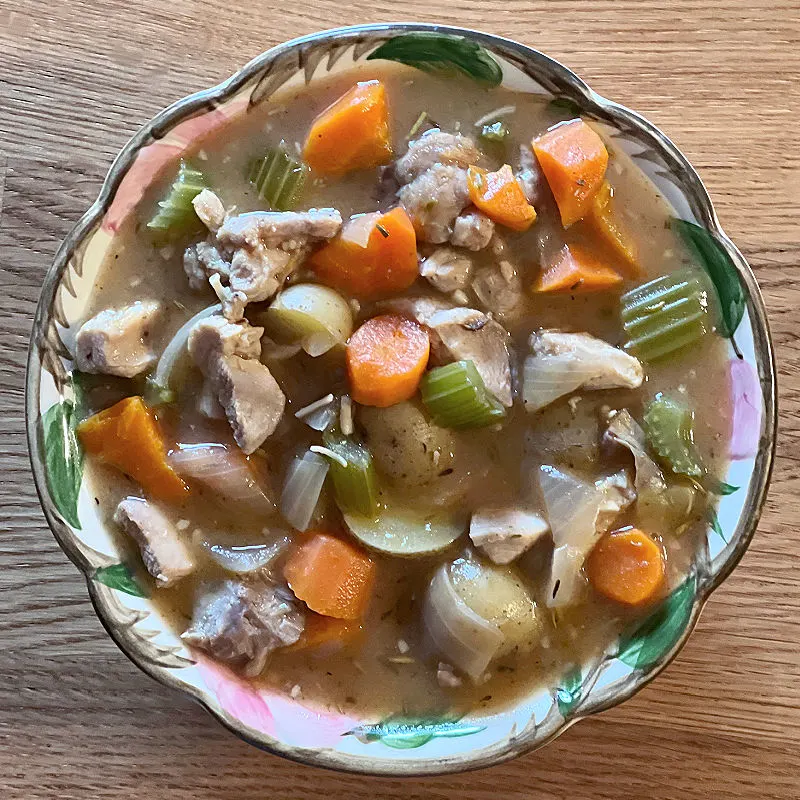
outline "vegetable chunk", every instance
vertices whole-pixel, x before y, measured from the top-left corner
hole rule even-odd
[[[410,218],[403,208],[398,207],[385,214],[375,213],[358,215],[345,224],[340,235],[315,252],[309,261],[319,279],[329,286],[366,298],[403,291],[414,283],[418,275],[418,263],[416,234]]]
[[[564,227],[568,227],[586,215],[592,206],[592,201],[602,185],[608,164],[608,153],[599,135],[580,118],[555,126],[532,141],[532,147],[556,201]]]
[[[637,606],[651,601],[658,596],[664,585],[665,575],[664,557],[660,546],[647,533],[635,528],[610,533],[603,537],[594,548],[587,562],[587,571],[592,586],[601,594],[624,605]]]
[[[117,468],[137,481],[147,493],[155,498],[167,501],[180,501],[187,496],[188,487],[168,463],[165,441],[154,415],[145,404],[141,396],[133,396],[125,399],[83,421],[77,428],[79,439],[86,452],[95,455],[103,462]]]
[[[614,270],[601,262],[586,248],[574,244],[564,246],[559,252],[554,262],[545,268],[538,277],[534,285],[534,291],[550,293],[582,293],[606,291],[620,286],[623,281],[622,276]]]
[[[312,125],[304,146],[304,160],[314,170],[322,174],[339,175],[355,170],[376,167],[391,160],[393,153],[390,140],[388,109],[384,84],[376,79],[365,82],[359,82],[318,116]]]
[[[473,166],[468,169],[468,183],[471,200],[477,208],[497,223],[517,231],[526,231],[536,219],[536,212],[533,206],[529,204],[522,188],[516,179],[510,166],[506,164],[496,172],[490,172]]]
[[[428,362],[430,350],[429,334],[417,323],[397,315],[383,315],[368,320],[353,334],[347,346],[346,358],[353,399],[363,405],[386,407],[409,399],[416,393]]]
[[[361,618],[369,602],[375,577],[376,566],[372,559],[355,546],[328,534],[318,533],[293,552],[284,568],[284,575],[292,591],[314,611],[325,616],[352,620]]]

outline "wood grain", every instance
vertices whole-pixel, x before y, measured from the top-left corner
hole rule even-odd
[[[680,0],[659,4],[634,0],[443,0],[435,7],[411,0],[401,10],[387,0],[318,0],[287,15],[281,3],[196,0],[72,0],[0,0],[0,442],[0,591],[0,785],[4,798],[231,798],[422,798],[642,798],[787,798],[800,797],[800,590],[798,521],[800,517],[800,150],[800,2],[796,0]],[[756,270],[769,310],[779,369],[781,426],[773,484],[758,534],[739,568],[709,604],[691,642],[666,673],[626,705],[579,725],[549,747],[512,764],[464,776],[409,781],[368,779],[307,769],[258,752],[227,733],[190,700],[153,682],[134,668],[110,642],[91,609],[82,580],[57,547],[43,520],[31,481],[24,435],[23,396],[27,339],[41,280],[59,242],[93,198],[116,151],[141,123],[173,99],[221,80],[249,58],[281,40],[323,28],[399,17],[471,26],[516,38],[543,50],[573,68],[597,90],[642,112],[667,132],[693,161],[709,187],[724,225]]]

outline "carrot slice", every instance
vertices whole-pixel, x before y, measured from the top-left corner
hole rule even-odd
[[[590,251],[579,245],[572,244],[563,246],[552,264],[543,269],[533,287],[534,291],[544,293],[583,293],[604,291],[616,288],[622,284],[623,280],[622,276],[614,270],[598,261]]]
[[[165,442],[153,412],[146,406],[142,397],[134,396],[125,399],[83,421],[76,429],[81,443],[86,452],[95,455],[103,462],[117,468],[137,481],[147,493],[158,499],[169,501],[179,501],[185,498],[188,492],[188,487],[167,462]]]
[[[533,141],[532,147],[556,201],[564,227],[568,227],[586,215],[591,207],[591,201],[602,185],[608,164],[608,152],[599,135],[581,119],[558,124]]]
[[[585,218],[585,223],[589,228],[619,259],[626,268],[629,277],[637,277],[641,274],[636,245],[629,236],[620,226],[614,213],[612,200],[613,192],[609,183],[605,180],[593,199],[591,207]]]
[[[525,231],[533,224],[537,215],[534,207],[528,203],[524,192],[514,176],[511,166],[506,164],[497,171],[492,173],[472,165],[468,171],[468,185],[471,199],[474,205],[497,223],[518,231]]]
[[[430,350],[430,340],[427,331],[415,322],[397,315],[384,315],[369,319],[352,335],[347,345],[346,357],[352,397],[358,403],[371,406],[386,407],[409,399],[416,393],[428,361]]]
[[[418,278],[418,261],[415,230],[405,209],[398,207],[385,214],[375,212],[354,217],[345,224],[340,234],[315,252],[310,259],[310,264],[321,281],[333,287],[363,298],[368,298],[400,292],[409,287]]]
[[[327,645],[332,649],[338,649],[350,643],[363,632],[363,628],[357,620],[339,619],[311,612],[306,615],[305,626],[300,638],[293,644],[285,648],[282,652],[288,652],[300,650],[317,649]]]
[[[307,604],[310,609],[325,616],[354,621],[362,617],[369,602],[374,581],[376,567],[372,559],[357,547],[332,535],[320,533],[314,535],[292,552],[284,568],[284,576],[295,595]]]
[[[587,562],[587,573],[592,586],[601,594],[615,601],[626,605],[637,606],[651,601],[659,595],[663,589],[665,580],[665,563],[662,549],[652,537],[636,528],[607,533],[595,546]]]
[[[390,139],[388,109],[384,84],[377,80],[358,83],[319,115],[313,122],[304,146],[304,160],[315,171],[326,174],[339,175],[354,170],[371,168],[389,162],[393,155]]]

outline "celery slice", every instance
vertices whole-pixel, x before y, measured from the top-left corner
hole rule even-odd
[[[271,208],[280,211],[290,210],[296,205],[305,183],[308,172],[308,166],[290,156],[283,141],[279,147],[269,150],[265,156],[252,162],[248,174],[248,180],[256,188],[259,198],[268,203]]]
[[[324,446],[347,463],[345,467],[337,460],[331,459],[329,474],[333,482],[335,496],[337,504],[342,512],[350,512],[366,516],[374,515],[378,508],[378,492],[376,475],[371,453],[361,444],[330,431],[323,436]]]
[[[203,173],[189,166],[181,159],[177,176],[165,198],[158,203],[159,209],[153,218],[147,223],[147,227],[161,234],[174,235],[186,232],[190,229],[200,226],[200,222],[195,212],[192,201],[203,189],[208,188]]]
[[[480,135],[481,139],[495,143],[504,142],[510,133],[509,129],[505,123],[501,121],[496,121],[492,123],[483,125]]]
[[[697,479],[703,478],[706,472],[702,459],[695,446],[693,431],[693,413],[684,403],[659,394],[647,407],[643,419],[645,431],[648,442],[664,465],[674,473]]]
[[[422,399],[434,422],[441,427],[458,429],[483,427],[503,420],[506,413],[504,407],[487,389],[473,362],[469,360],[457,362],[431,370],[424,377],[420,386]]]
[[[621,314],[623,326],[630,339],[626,347],[645,361],[654,361],[698,341],[712,328],[706,287],[695,272],[687,269],[677,271],[641,285],[621,297]]]

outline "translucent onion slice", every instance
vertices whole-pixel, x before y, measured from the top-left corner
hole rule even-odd
[[[542,465],[539,470],[539,483],[552,533],[555,549],[551,569],[550,584],[546,595],[548,607],[566,606],[573,602],[582,583],[580,572],[583,562],[597,539],[596,522],[605,494],[595,483],[548,465]]]
[[[171,376],[177,362],[184,354],[191,329],[198,321],[221,311],[221,304],[216,304],[203,309],[192,317],[183,325],[177,331],[165,348],[152,375],[148,380],[153,388],[166,392],[171,391]]]
[[[296,457],[288,470],[282,493],[280,507],[284,518],[295,528],[300,531],[305,531],[309,525],[317,505],[329,468],[329,462],[318,454],[308,451],[301,457]]]
[[[342,296],[330,288],[315,284],[295,284],[280,293],[262,316],[261,321],[272,333],[297,340],[308,354],[315,357],[323,354],[338,344],[343,346],[353,331],[353,315],[350,306]]]
[[[245,510],[259,514],[272,514],[275,510],[275,505],[266,494],[257,479],[246,456],[237,448],[230,448],[220,443],[202,443],[200,444],[180,444],[169,456],[172,466],[182,477],[202,484],[211,490],[233,510]]]
[[[210,558],[226,571],[238,574],[245,574],[267,569],[288,547],[291,540],[287,537],[282,537],[274,542],[267,544],[232,546],[211,542],[199,535],[195,540],[196,544],[206,552]]]
[[[540,354],[535,356],[528,356],[525,360],[523,370],[523,384],[522,395],[526,410],[530,412],[538,411],[560,398],[575,391],[596,374],[596,368],[589,366],[583,361],[563,355],[559,356]]]
[[[503,644],[505,638],[498,626],[484,619],[470,609],[457,593],[453,585],[448,566],[443,564],[434,575],[426,595],[423,612],[423,620],[426,632],[437,651],[448,661],[474,680],[479,680]]]

